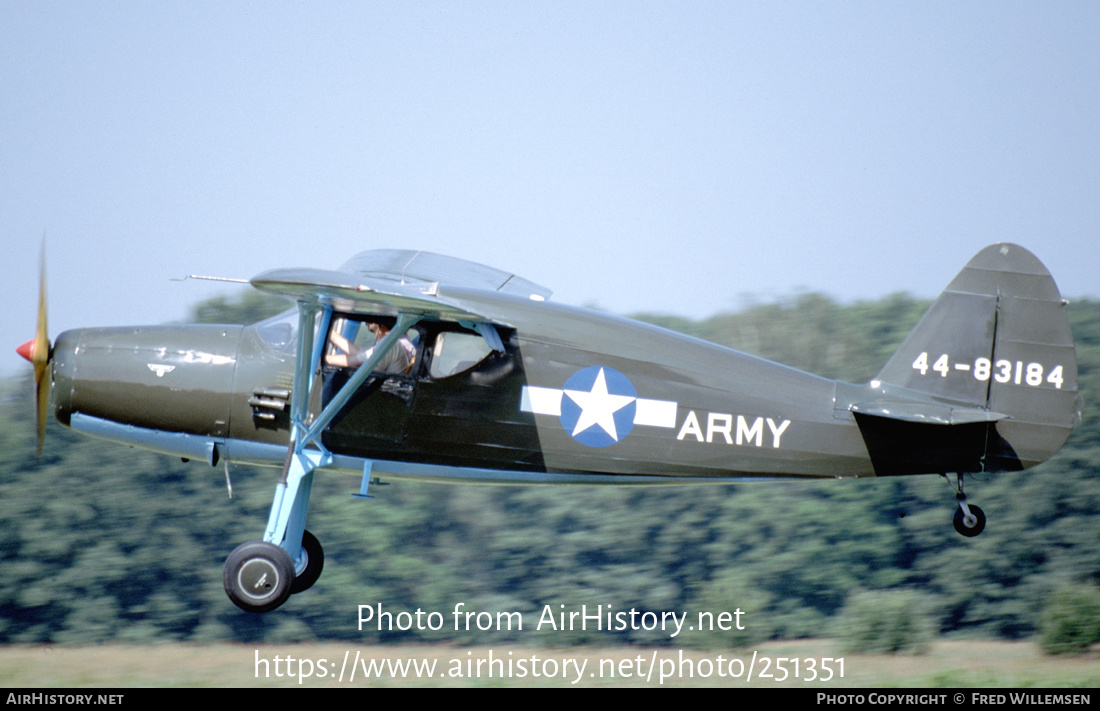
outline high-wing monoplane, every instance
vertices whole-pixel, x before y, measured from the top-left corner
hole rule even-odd
[[[279,472],[263,538],[244,543],[227,556],[224,586],[235,605],[255,613],[272,610],[319,579],[323,565],[322,547],[305,528],[312,481],[317,472],[341,471],[359,476],[361,496],[381,477],[456,482],[568,484],[651,484],[718,483],[760,478],[836,478],[927,474],[952,475],[958,504],[953,526],[966,537],[979,534],[986,517],[963,493],[966,474],[1022,470],[1042,462],[1059,450],[1080,418],[1076,357],[1062,298],[1048,271],[1029,251],[1011,244],[996,244],[979,252],[952,281],[873,380],[859,385],[834,381],[635,321],[553,303],[548,290],[505,271],[426,252],[382,250],[363,252],[336,271],[297,268],[268,271],[250,280],[256,289],[296,300],[295,310],[248,327],[196,325],[70,330],[48,343],[43,289],[37,338],[18,349],[36,365],[40,443],[51,385],[56,420],[89,435],[217,465],[226,462],[272,467]]]

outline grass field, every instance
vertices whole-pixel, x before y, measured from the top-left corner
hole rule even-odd
[[[8,687],[287,687],[326,688],[344,686],[398,687],[529,686],[587,686],[699,686],[832,688],[837,687],[1000,687],[1011,688],[1056,687],[1100,688],[1100,649],[1079,657],[1051,657],[1043,655],[1034,644],[984,641],[937,642],[927,655],[866,656],[837,654],[835,645],[825,639],[767,643],[734,652],[699,652],[674,649],[608,648],[545,649],[430,646],[360,646],[336,644],[99,646],[95,647],[13,646],[0,648],[0,685]],[[391,673],[385,665],[414,663],[435,665]],[[364,670],[373,662],[384,671],[365,678]],[[832,671],[832,680],[822,681],[827,669]],[[745,681],[751,666],[752,680]]]

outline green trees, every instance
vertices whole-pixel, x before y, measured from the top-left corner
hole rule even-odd
[[[1043,612],[1040,643],[1044,651],[1050,654],[1076,654],[1084,652],[1093,644],[1100,642],[1100,590],[1092,585],[1061,585],[1053,591]]]
[[[925,652],[935,635],[938,625],[929,597],[905,588],[879,591],[857,592],[849,596],[844,607],[835,619],[831,633],[840,640],[844,653],[877,654],[911,653],[918,654]]]
[[[0,642],[347,640],[380,642],[447,639],[459,643],[636,644],[728,648],[770,638],[839,635],[865,649],[918,650],[931,634],[1022,638],[1037,636],[1051,653],[1095,643],[1096,586],[1100,581],[1100,420],[1093,405],[1100,382],[1100,303],[1070,304],[1086,408],[1083,422],[1056,459],[1030,472],[974,478],[967,491],[990,517],[984,534],[965,540],[951,529],[952,490],[937,477],[824,481],[757,482],[723,486],[654,488],[457,486],[398,482],[372,489],[373,501],[353,499],[359,480],[319,474],[314,490],[309,526],[326,548],[325,574],[319,583],[270,616],[247,615],[230,605],[221,588],[221,563],[237,543],[260,536],[278,472],[233,467],[234,497],[227,497],[223,470],[86,439],[50,422],[43,462],[34,464],[32,397],[26,378],[3,384],[0,423]],[[850,306],[810,295],[675,326],[703,337],[826,375],[857,381],[871,378],[922,312],[923,304],[904,295]],[[546,605],[689,614],[742,611],[743,629],[686,631],[675,639],[654,630],[532,632]],[[468,611],[521,612],[524,630],[358,630],[357,605],[381,605],[390,610],[450,612],[458,602]],[[198,311],[204,320],[250,320],[277,307],[207,302]]]

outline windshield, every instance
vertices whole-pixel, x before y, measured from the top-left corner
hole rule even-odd
[[[295,353],[298,323],[298,310],[295,308],[260,322],[256,325],[257,333],[266,344],[276,350],[287,353]]]

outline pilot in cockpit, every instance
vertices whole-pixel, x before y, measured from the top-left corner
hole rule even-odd
[[[358,367],[365,363],[373,354],[374,348],[361,348],[340,333],[340,328],[333,328],[330,337],[330,342],[339,352],[328,353],[325,358],[325,363],[341,367]],[[374,367],[374,371],[389,373],[407,373],[411,371],[415,356],[415,347],[406,335],[402,335],[397,342],[381,359]],[[375,337],[375,343],[379,343],[390,333],[397,320],[391,317],[378,317],[374,320],[366,322],[367,327]]]

